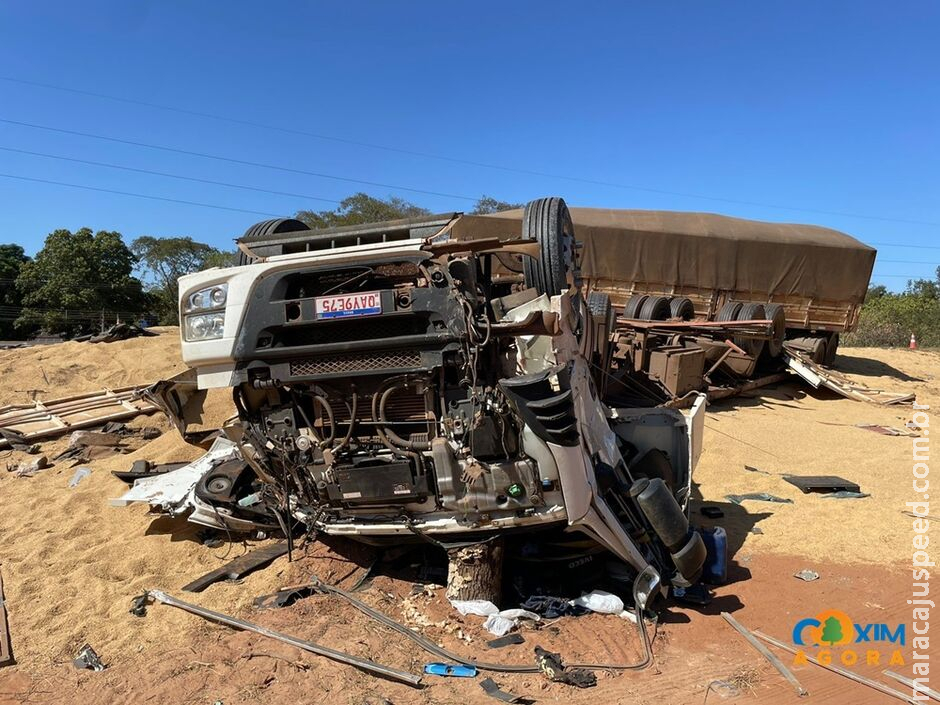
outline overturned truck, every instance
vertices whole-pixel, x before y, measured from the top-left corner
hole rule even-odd
[[[808,364],[832,365],[841,335],[856,328],[877,252],[845,233],[818,226],[754,221],[713,214],[658,211],[575,208],[570,211],[582,247],[580,265],[586,291],[607,294],[620,314],[615,330],[615,364],[632,368],[641,382],[650,379],[664,392],[657,401],[681,397],[690,391],[713,390],[722,395],[742,379],[765,378],[787,366],[801,369]],[[521,209],[486,216],[466,237],[487,237],[512,232],[524,217]]]
[[[559,197],[530,202],[512,237],[454,237],[455,231],[470,233],[486,219],[453,214],[315,232],[288,218],[254,225],[239,242],[240,266],[191,274],[180,279],[183,360],[195,371],[200,389],[232,387],[239,421],[228,431],[244,461],[214,484],[211,471],[200,484],[198,503],[208,504],[216,517],[247,520],[246,510],[276,517],[283,526],[296,519],[312,530],[378,544],[428,540],[444,547],[521,534],[547,538],[577,530],[622,562],[638,596],[652,596],[668,584],[687,587],[698,579],[707,554],[701,537],[688,522],[692,472],[699,450],[702,403],[686,414],[674,410],[621,408],[607,395],[614,311],[608,295],[582,296],[576,235],[567,207]]]

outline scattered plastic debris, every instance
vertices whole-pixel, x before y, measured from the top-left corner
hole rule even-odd
[[[451,600],[451,605],[462,615],[473,615],[486,617],[483,627],[492,634],[496,636],[503,636],[514,628],[517,624],[519,619],[529,619],[535,621],[540,619],[539,615],[524,609],[509,609],[500,611],[496,605],[486,600]]]
[[[586,609],[595,612],[603,614],[619,614],[624,611],[624,604],[622,599],[616,595],[600,590],[594,590],[589,593],[570,601],[572,604]]]
[[[472,678],[477,676],[477,669],[472,666],[457,664],[448,664],[436,662],[424,665],[424,672],[427,674],[442,676],[459,677]]]
[[[91,475],[92,471],[90,467],[82,466],[76,469],[68,484],[68,488],[74,488],[85,478]]]
[[[866,493],[848,490],[839,490],[841,491],[832,492],[821,495],[821,498],[848,499],[858,499],[870,497],[870,494]]]

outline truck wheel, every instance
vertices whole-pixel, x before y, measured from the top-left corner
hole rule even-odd
[[[635,294],[630,298],[625,307],[624,316],[629,319],[638,319],[639,317],[640,311],[649,296],[644,294]]]
[[[596,332],[593,348],[595,367],[592,371],[597,388],[603,397],[607,387],[607,370],[609,366],[611,350],[610,336],[614,328],[615,322],[613,307],[608,294],[594,291],[587,296],[587,305],[593,319],[593,326]]]
[[[779,304],[770,303],[764,305],[765,318],[773,321],[773,337],[767,343],[767,353],[772,358],[777,358],[782,353],[786,329],[786,323],[785,312],[783,306]]]
[[[824,364],[829,367],[833,366],[834,364],[840,339],[839,333],[832,333],[827,343],[826,358]]]
[[[763,305],[756,303],[744,303],[739,309],[735,319],[740,321],[764,319],[765,315],[765,310]],[[739,337],[735,337],[734,341],[736,345],[744,350],[752,357],[758,357],[763,350],[765,343],[763,339]]]
[[[828,356],[828,350],[827,339],[823,337],[814,337],[809,339],[811,348],[810,356],[813,362],[824,365]]]
[[[264,221],[256,224],[252,226],[244,233],[243,238],[250,239],[288,232],[293,232],[310,230],[309,226],[299,220],[290,218],[281,218]],[[239,249],[237,255],[237,266],[242,266],[253,263],[257,260],[249,256]]]
[[[740,302],[729,301],[722,306],[715,319],[718,322],[728,322],[737,320],[737,315],[743,304]]]
[[[692,301],[685,297],[676,297],[670,300],[670,318],[678,318],[682,320],[690,320],[694,318],[695,314],[694,306]]]
[[[587,298],[588,307],[591,313],[601,321],[606,322],[609,311],[611,307],[609,295],[602,292],[594,291],[589,294]]]
[[[670,316],[669,298],[661,296],[650,296],[644,303],[639,313],[639,318],[648,321],[660,321],[668,319]]]
[[[551,296],[562,293],[576,284],[576,244],[573,224],[567,207],[563,199],[556,197],[535,200],[528,203],[525,208],[522,229],[523,238],[536,240],[540,246],[540,259],[537,261],[529,257],[525,258],[524,265],[525,282],[527,286],[535,288],[540,294]]]

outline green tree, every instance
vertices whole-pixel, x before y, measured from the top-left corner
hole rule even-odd
[[[236,266],[238,260],[237,251],[227,251],[217,250],[206,257],[202,265],[201,269],[207,269],[215,267],[224,268]]]
[[[0,248],[0,339],[8,339],[17,335],[12,322],[18,317],[21,303],[21,295],[15,284],[23,264],[29,260],[21,246],[14,244],[2,244]],[[18,331],[20,335],[29,331]]]
[[[155,310],[162,325],[175,325],[179,323],[178,310],[178,278],[184,275],[213,265],[208,262],[217,262],[224,253],[209,245],[195,241],[190,237],[162,237],[142,236],[131,242],[131,250],[138,259],[148,285],[148,292],[153,298]]]
[[[314,211],[304,210],[296,212],[295,217],[313,229],[320,229],[341,226],[354,225],[421,216],[431,214],[428,210],[397,197],[391,197],[385,200],[373,197],[360,192],[346,198],[341,201],[338,207],[332,210]]]
[[[836,617],[829,617],[825,621],[821,638],[821,641],[832,645],[841,640],[843,636],[841,624]]]
[[[489,196],[483,195],[477,202],[474,207],[469,213],[473,215],[483,215],[495,213],[508,210],[522,208],[523,204],[505,202]]]
[[[33,260],[22,264],[16,283],[22,298],[23,310],[15,324],[20,329],[31,326],[39,326],[51,333],[72,333],[98,329],[102,313],[106,323],[113,323],[115,317],[130,318],[144,312],[147,302],[140,280],[131,275],[137,260],[123,241],[120,233],[109,231],[94,233],[87,227],[74,232],[65,229],[57,230],[47,236],[43,247]]]

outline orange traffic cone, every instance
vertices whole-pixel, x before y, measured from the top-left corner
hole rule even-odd
[[[916,339],[914,333],[912,333],[910,338],[909,349],[912,350],[916,350],[917,348],[917,344]]]

